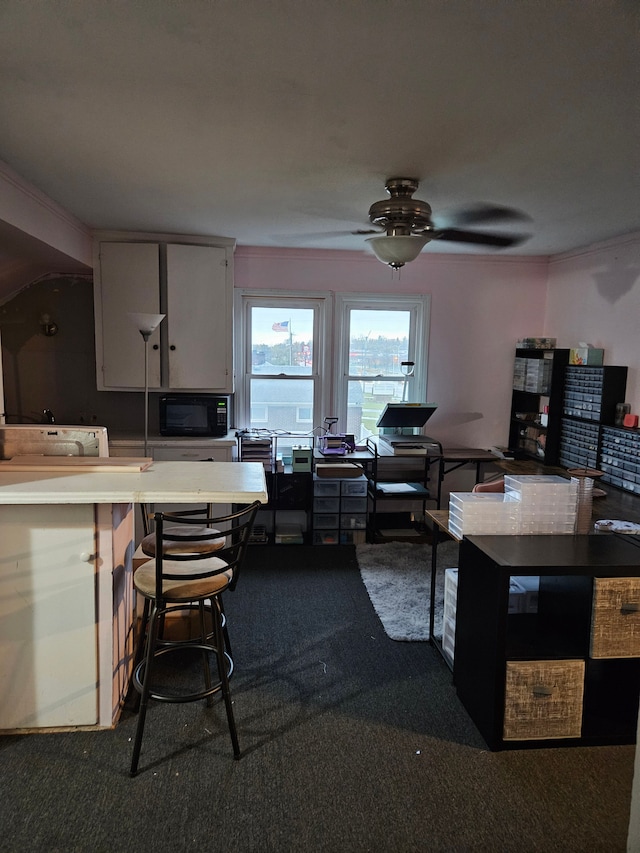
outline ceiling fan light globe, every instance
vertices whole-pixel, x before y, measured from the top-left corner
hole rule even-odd
[[[393,235],[384,235],[366,239],[374,253],[379,260],[395,269],[399,268],[405,264],[416,259],[430,238],[418,235],[407,236]]]

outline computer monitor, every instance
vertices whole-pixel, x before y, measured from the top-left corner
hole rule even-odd
[[[387,403],[375,426],[385,428],[422,428],[436,410],[438,404],[430,403]]]

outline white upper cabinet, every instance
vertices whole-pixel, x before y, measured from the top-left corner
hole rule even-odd
[[[169,385],[171,389],[192,388],[231,391],[232,297],[226,286],[226,249],[216,247],[169,244],[167,248],[167,317]]]
[[[144,341],[129,313],[160,313],[160,244],[103,242],[100,246],[99,269],[100,290],[96,295],[96,331],[97,384],[99,390],[118,388],[140,389],[144,387]],[[149,388],[159,388],[161,384],[160,353],[160,328],[149,338]]]
[[[142,234],[97,235],[94,275],[96,330],[97,386],[99,390],[141,390],[144,386],[144,341],[130,314],[135,313],[166,314],[165,318],[149,339],[149,387],[153,389],[206,391],[228,393],[233,391],[233,241],[225,238],[190,238],[165,236],[155,241],[145,241]]]

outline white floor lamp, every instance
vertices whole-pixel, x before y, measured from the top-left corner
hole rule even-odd
[[[160,324],[166,315],[160,314],[134,313],[130,312],[128,315],[142,336],[144,341],[144,403],[145,415],[144,438],[144,457],[148,457],[148,422],[149,418],[148,397],[149,390],[148,371],[148,344],[150,336]]]

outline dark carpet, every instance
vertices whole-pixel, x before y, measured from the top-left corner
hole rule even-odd
[[[457,698],[449,670],[429,643],[398,643],[386,637],[359,576],[353,547],[252,547],[249,562],[235,592],[227,595],[227,610],[236,666],[231,688],[244,758],[234,762],[222,705],[151,705],[137,779],[127,776],[136,717],[126,711],[114,731],[0,737],[0,851],[63,851],[69,853],[133,851],[330,852],[408,853],[412,851],[605,852],[625,851],[635,747],[631,746],[489,752]]]

